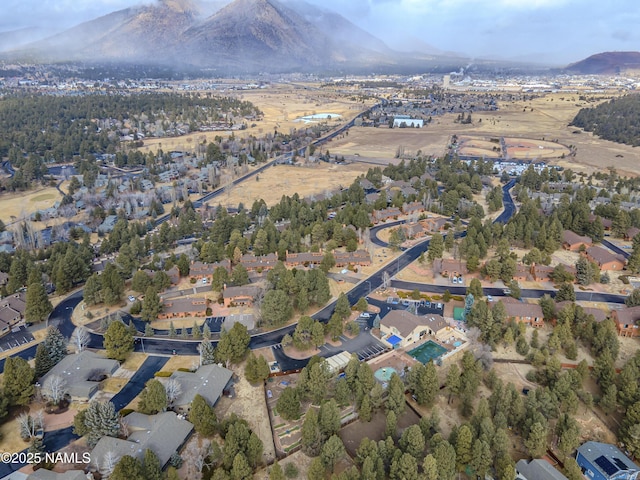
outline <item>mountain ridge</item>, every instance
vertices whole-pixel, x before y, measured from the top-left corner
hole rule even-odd
[[[616,51],[612,52],[603,52],[595,54],[565,67],[565,71],[583,74],[618,74],[622,73],[626,70],[640,70],[640,52],[636,51]]]

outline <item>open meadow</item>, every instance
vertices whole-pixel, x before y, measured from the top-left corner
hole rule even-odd
[[[56,188],[52,187],[48,187],[28,192],[22,192],[4,193],[0,194],[0,218],[6,225],[17,219],[27,217],[38,210],[43,210],[52,207],[56,201],[62,201],[62,196]]]

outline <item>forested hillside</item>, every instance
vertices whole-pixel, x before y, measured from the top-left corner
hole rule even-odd
[[[594,133],[604,139],[635,146],[640,145],[640,95],[632,94],[615,99],[592,108],[584,108],[580,110],[570,125],[579,127]]]

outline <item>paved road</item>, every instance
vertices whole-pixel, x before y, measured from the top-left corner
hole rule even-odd
[[[615,253],[618,254],[623,255],[627,260],[630,256],[630,252],[623,249],[614,244],[608,240],[604,238],[601,242],[603,245],[607,247]]]
[[[111,399],[117,411],[119,411],[132,401],[143,389],[147,381],[154,377],[155,372],[160,371],[170,358],[162,356],[148,356],[143,364],[129,380],[123,389]]]

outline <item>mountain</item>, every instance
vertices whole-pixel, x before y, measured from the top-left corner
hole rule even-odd
[[[438,65],[448,69],[463,61],[433,55],[398,53],[387,47],[383,42],[336,13],[310,5],[301,0],[236,0],[230,3],[223,0],[211,0],[198,4],[191,0],[158,0],[154,3],[120,10],[84,23],[58,34],[13,51],[9,56],[13,61],[22,58],[37,59],[41,62],[51,61],[116,62],[140,65],[162,65],[180,69],[194,68],[211,70],[220,74],[303,71],[387,71]]]
[[[391,51],[379,40],[356,27],[338,14],[323,12],[299,1],[291,8],[292,3],[273,0],[235,0],[202,23],[184,32],[186,51],[192,52],[191,61],[198,66],[216,66],[220,69],[251,72],[262,71],[272,71],[307,70],[321,68],[340,68],[349,62],[351,67],[387,62],[391,57]],[[350,31],[354,34],[349,38],[346,31]]]
[[[56,31],[52,29],[47,29],[35,27],[25,28],[17,30],[7,31],[0,32],[0,52],[18,48],[33,42],[53,35]]]
[[[90,60],[99,61],[143,62],[158,59],[162,64],[168,48],[171,52],[184,31],[194,24],[199,17],[199,11],[196,5],[189,0],[161,0],[154,4],[144,5],[120,10],[84,23],[41,41],[31,44],[26,47],[30,53],[44,59],[60,61]]]
[[[632,70],[640,70],[640,52],[630,51],[628,52],[605,52],[596,54],[566,67],[565,70],[571,73],[584,74],[617,74]]]

